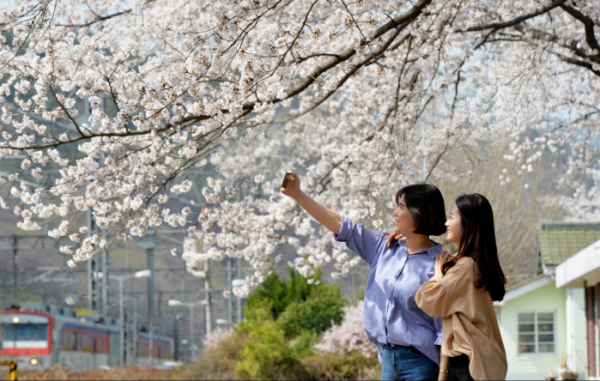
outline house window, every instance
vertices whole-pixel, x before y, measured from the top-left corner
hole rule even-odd
[[[554,330],[555,322],[555,316],[554,312],[531,312],[527,313],[518,313],[519,354],[536,354],[555,353],[555,334]]]

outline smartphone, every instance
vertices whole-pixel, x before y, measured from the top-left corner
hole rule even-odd
[[[282,180],[281,188],[287,188],[288,182],[289,180],[292,175],[287,172],[284,175],[283,182]],[[289,175],[290,177],[288,177]]]

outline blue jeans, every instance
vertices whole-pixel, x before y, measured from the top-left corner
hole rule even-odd
[[[384,345],[382,352],[382,369],[381,380],[437,380],[439,371],[438,365],[415,348],[395,345],[394,346]]]

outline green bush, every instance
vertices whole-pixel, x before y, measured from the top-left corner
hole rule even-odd
[[[257,319],[252,321],[248,320],[244,325],[243,330],[248,332],[248,336],[242,354],[243,359],[236,364],[236,372],[243,377],[248,377],[252,379],[265,379],[269,380],[284,379],[306,379],[308,375],[302,364],[293,356],[294,352],[285,339],[285,335],[283,331],[276,326],[275,322],[271,319]]]
[[[372,367],[368,359],[360,359],[354,354],[349,358],[332,354],[313,354],[313,347],[321,338],[320,334],[334,323],[339,324],[343,317],[342,307],[346,305],[346,299],[341,296],[340,287],[320,283],[320,272],[314,275],[310,284],[305,278],[288,268],[290,276],[289,281],[283,281],[275,274],[269,276],[259,289],[254,292],[247,300],[247,307],[243,310],[247,320],[235,326],[235,334],[216,348],[205,350],[194,364],[174,374],[174,378],[187,379],[323,379],[363,377]]]
[[[308,331],[304,331],[292,339],[288,342],[292,351],[292,356],[297,359],[300,359],[314,355],[313,349],[314,345],[321,341],[321,335],[313,333]]]
[[[279,316],[277,320],[277,326],[283,330],[286,336],[295,336],[299,335],[304,331],[308,331],[315,334],[320,334],[332,326],[332,322],[336,324],[340,324],[343,317],[343,308],[346,303],[346,299],[341,297],[339,288],[330,286],[326,288],[321,288],[308,299],[303,301],[297,301],[290,304]]]
[[[346,299],[341,296],[340,287],[326,284],[320,282],[320,270],[311,278],[305,278],[298,274],[288,267],[290,281],[283,281],[274,273],[268,277],[262,285],[248,299],[244,314],[248,320],[253,320],[258,311],[267,310],[270,314],[272,319],[277,322],[277,326],[285,332],[286,337],[299,335],[305,331],[317,334],[322,332],[331,327],[332,321],[337,324],[341,322],[343,315],[342,307],[346,304]],[[307,280],[311,279],[312,284]]]
[[[265,279],[260,288],[256,289],[251,296],[247,298],[246,303],[247,307],[243,314],[247,317],[247,310],[251,310],[259,308],[264,308],[267,304],[273,320],[277,320],[279,316],[291,303],[308,299],[317,290],[322,288],[333,287],[322,284],[309,284],[308,279],[319,282],[321,273],[320,269],[312,278],[306,278],[295,272],[292,268],[288,267],[289,281],[283,281],[275,272]]]

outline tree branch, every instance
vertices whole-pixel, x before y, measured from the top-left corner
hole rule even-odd
[[[526,20],[532,18],[536,17],[564,4],[568,0],[556,0],[547,6],[542,8],[535,12],[515,18],[515,19],[505,22],[488,24],[484,24],[468,28],[465,32],[481,31],[489,29],[501,29],[514,26],[521,23]]]
[[[600,54],[600,45],[598,42],[594,33],[594,21],[589,17],[585,15],[578,10],[570,6],[565,5],[561,5],[561,8],[578,20],[584,24],[585,28],[586,40],[589,46],[594,49]]]

